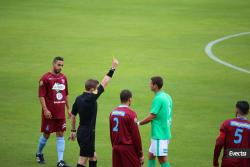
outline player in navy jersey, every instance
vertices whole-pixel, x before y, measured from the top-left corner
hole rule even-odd
[[[247,116],[249,112],[249,106],[248,102],[244,101],[238,101],[236,105],[236,118],[224,121],[220,128],[220,133],[216,141],[216,143],[214,151],[213,166],[215,167],[219,167],[219,164],[218,159],[220,155],[222,148],[224,148],[224,152],[223,154],[221,167],[250,167],[250,158],[241,158],[229,157],[228,154],[228,149],[250,149],[250,121],[247,120]]]
[[[112,167],[141,167],[143,164],[144,159],[142,150],[141,139],[138,127],[136,123],[137,121],[137,116],[135,112],[129,107],[131,103],[132,97],[132,93],[128,90],[123,90],[120,94],[121,105],[119,106],[110,113],[110,135],[112,147]]]

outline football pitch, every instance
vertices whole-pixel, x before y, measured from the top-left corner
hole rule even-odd
[[[99,167],[111,167],[111,147],[109,133],[109,112],[119,104],[119,94],[122,89],[130,89],[133,93],[133,100],[132,107],[137,113],[139,120],[148,115],[153,95],[149,88],[150,77],[154,75],[161,75],[165,81],[164,89],[172,96],[174,105],[173,114],[172,139],[169,146],[169,160],[172,167],[211,167],[212,163],[214,144],[219,131],[219,127],[223,120],[235,117],[234,108],[236,101],[242,99],[250,101],[250,75],[227,67],[212,60],[207,56],[204,50],[209,42],[228,35],[250,31],[250,1],[244,0],[119,0],[95,0],[91,1],[83,0],[0,0],[0,136],[0,166],[5,167],[21,166],[26,167],[36,167],[40,166],[35,162],[35,155],[40,134],[40,121],[41,111],[38,99],[38,81],[42,74],[51,69],[51,62],[54,56],[63,56],[65,60],[63,72],[68,76],[70,99],[71,106],[76,96],[83,92],[83,84],[86,79],[93,78],[101,80],[110,67],[113,54],[120,62],[113,79],[99,100],[96,134],[96,147]],[[229,63],[250,71],[250,34],[225,40],[213,46],[213,53],[221,59]],[[44,150],[46,163],[45,167],[56,166],[57,157],[55,139],[55,135],[52,135]],[[79,149],[77,143],[66,140],[65,161],[74,167],[78,159]],[[147,166],[147,153],[150,142],[150,124],[140,127],[146,166]],[[69,137],[70,123],[68,119],[67,124],[68,130],[65,135],[65,139]]]

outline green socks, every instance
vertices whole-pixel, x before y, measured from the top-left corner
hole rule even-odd
[[[154,159],[150,160],[148,160],[148,167],[156,167],[156,160]],[[168,162],[164,162],[166,163],[162,163],[161,166],[162,167],[170,167],[170,163]]]
[[[154,159],[150,160],[148,160],[148,167],[156,167],[156,160]]]
[[[170,163],[168,162],[164,162],[166,163],[162,163],[161,166],[162,167],[170,167]]]

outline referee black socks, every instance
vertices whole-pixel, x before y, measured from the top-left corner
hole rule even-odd
[[[89,167],[96,167],[97,165],[97,161],[89,161]]]
[[[96,167],[97,165],[97,161],[89,161],[89,167]],[[86,167],[84,166],[79,164],[78,163],[76,167]]]

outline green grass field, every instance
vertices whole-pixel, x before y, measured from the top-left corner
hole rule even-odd
[[[89,78],[96,78],[100,80],[109,68],[113,54],[120,60],[120,66],[105,93],[99,100],[99,111],[97,121],[96,147],[99,167],[111,167],[111,145],[109,139],[109,127],[108,120],[109,112],[119,104],[119,91],[125,88],[133,90],[134,95],[133,107],[137,112],[140,120],[148,114],[153,94],[148,88],[149,78],[153,75],[162,75],[166,81],[164,89],[172,95],[174,102],[172,133],[173,137],[169,147],[169,159],[172,167],[208,167],[212,165],[213,148],[219,127],[223,120],[233,117],[235,102],[240,99],[250,100],[250,75],[236,71],[213,61],[206,56],[204,49],[207,43],[211,41],[227,35],[250,31],[250,1],[244,0],[198,0],[104,0],[88,0],[39,0],[0,0],[0,6],[0,149],[0,166],[7,167],[19,166],[28,167],[38,167],[35,161],[35,154],[40,133],[40,107],[37,95],[38,81],[42,74],[50,70],[52,57],[59,55],[65,57],[65,66],[63,72],[68,75],[71,105],[74,100],[83,90],[83,82]],[[226,40],[214,46],[214,53],[223,60],[250,70],[250,35]],[[45,156],[47,163],[44,167],[55,166],[57,158],[54,134],[50,139],[45,149]],[[74,167],[78,158],[78,143],[66,141],[65,160]],[[150,124],[140,128],[145,156],[147,155],[150,139]],[[68,130],[66,137],[70,136]]]

